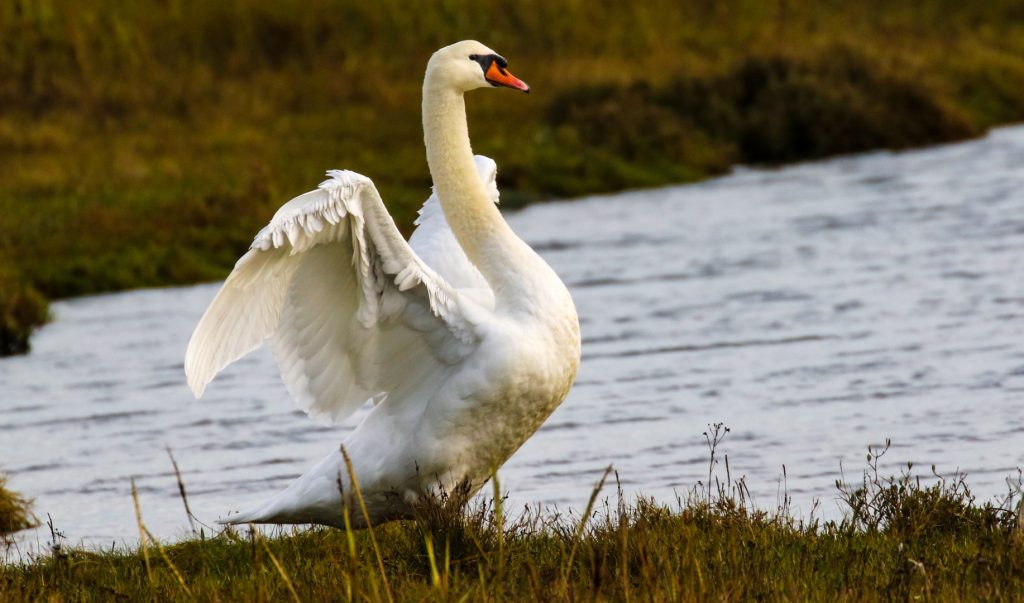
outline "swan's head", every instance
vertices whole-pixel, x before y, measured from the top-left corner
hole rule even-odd
[[[507,71],[507,62],[503,57],[479,42],[468,40],[455,43],[436,51],[429,60],[427,68],[426,81],[433,84],[445,85],[462,92],[479,88],[504,86],[529,93],[529,86]]]

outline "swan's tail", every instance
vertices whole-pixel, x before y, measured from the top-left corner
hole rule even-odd
[[[279,516],[284,516],[283,509],[279,503],[280,496],[237,513],[231,514],[223,518],[218,519],[217,523],[223,525],[235,525],[251,523],[292,523],[284,520],[278,519]]]
[[[216,521],[223,525],[234,525],[250,523],[277,524],[317,524],[343,527],[342,497],[341,490],[347,486],[347,477],[339,484],[344,475],[338,471],[344,467],[340,453],[334,452],[289,485],[284,491],[267,501],[238,513],[231,514]]]
[[[245,511],[234,514],[227,517],[217,519],[216,522],[221,525],[237,525],[249,523],[268,523],[264,518],[258,506]]]
[[[251,523],[266,524],[285,524],[324,523],[319,518],[315,508],[305,502],[296,500],[290,496],[289,490],[286,490],[276,497],[237,513],[218,519],[217,523],[224,525],[235,525]]]

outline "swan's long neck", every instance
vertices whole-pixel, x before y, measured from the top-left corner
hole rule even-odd
[[[513,295],[525,285],[522,272],[532,263],[530,259],[533,255],[522,241],[512,232],[487,194],[477,173],[470,144],[463,93],[433,80],[428,72],[423,91],[423,113],[424,135],[428,162],[434,186],[448,223],[469,260],[475,265],[494,290],[497,298]]]

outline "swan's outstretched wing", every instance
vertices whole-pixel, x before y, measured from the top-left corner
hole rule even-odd
[[[300,196],[285,204],[255,239],[251,248],[239,261],[196,328],[186,353],[185,369],[191,389],[198,397],[217,373],[270,338],[285,383],[296,402],[314,418],[339,422],[370,398],[406,397],[438,383],[449,369],[470,353],[477,343],[475,325],[487,308],[461,293],[418,257],[397,229],[370,179],[349,171],[332,171],[318,189]]]

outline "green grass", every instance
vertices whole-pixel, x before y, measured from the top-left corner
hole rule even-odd
[[[1014,0],[973,3],[931,0],[913,3],[774,1],[526,2],[490,5],[462,0],[353,2],[345,0],[268,0],[132,2],[123,1],[15,0],[0,4],[0,274],[12,274],[18,286],[0,286],[0,310],[18,296],[32,300],[10,339],[24,340],[46,311],[41,300],[128,288],[188,283],[221,278],[279,204],[318,183],[326,168],[347,167],[371,176],[406,232],[430,185],[420,133],[419,96],[424,64],[434,48],[472,36],[506,54],[516,72],[534,87],[530,96],[498,91],[473,93],[469,103],[474,149],[497,159],[505,204],[694,180],[723,172],[736,163],[775,163],[876,148],[904,148],[980,135],[993,125],[1024,120],[1024,12]]]
[[[189,600],[497,601],[501,600],[674,601],[733,600],[1019,600],[1024,594],[1024,540],[1014,495],[999,503],[977,503],[961,476],[936,477],[924,484],[907,471],[889,479],[878,474],[879,450],[869,453],[869,466],[860,484],[837,484],[846,515],[836,522],[792,517],[786,496],[772,512],[753,506],[744,481],[719,480],[714,448],[721,440],[714,439],[708,484],[699,484],[677,505],[667,506],[642,497],[631,503],[597,486],[583,513],[529,509],[509,514],[498,498],[466,507],[442,500],[423,506],[419,520],[385,524],[364,532],[324,529],[295,530],[268,536],[247,529],[210,535],[204,530],[188,541],[127,550],[91,551],[58,547],[53,554],[29,564],[0,566],[0,598],[6,601]]]

